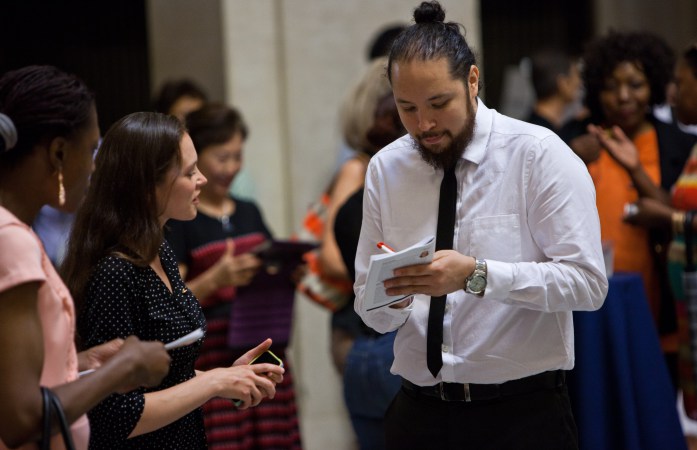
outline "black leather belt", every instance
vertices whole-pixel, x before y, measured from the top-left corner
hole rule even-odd
[[[431,386],[418,386],[405,379],[401,379],[403,388],[417,394],[435,398],[445,401],[458,401],[471,402],[492,400],[508,396],[519,395],[541,390],[552,389],[563,386],[565,382],[565,371],[561,370],[549,371],[527,377],[498,384],[466,384],[444,382]]]

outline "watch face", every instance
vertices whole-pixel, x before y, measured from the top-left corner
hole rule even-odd
[[[482,276],[475,276],[471,278],[468,284],[468,289],[473,292],[476,293],[482,292],[486,286],[486,278]]]

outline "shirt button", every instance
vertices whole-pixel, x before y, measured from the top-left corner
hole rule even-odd
[[[442,350],[442,352],[447,353],[449,352],[449,347],[447,345],[443,344],[441,348]]]
[[[444,310],[446,313],[450,311],[450,306],[447,302],[444,309]]]

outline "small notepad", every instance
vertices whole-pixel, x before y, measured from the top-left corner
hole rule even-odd
[[[431,236],[405,249],[391,253],[376,254],[371,256],[365,288],[364,306],[366,310],[371,310],[383,307],[400,301],[409,296],[409,295],[390,296],[385,293],[384,281],[394,277],[394,270],[401,267],[422,264],[428,264],[432,261],[435,250],[435,237]]]

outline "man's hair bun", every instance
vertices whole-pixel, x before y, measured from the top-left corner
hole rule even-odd
[[[416,24],[427,23],[440,23],[444,22],[445,16],[445,12],[438,1],[432,1],[430,2],[422,2],[414,11],[414,19]]]

